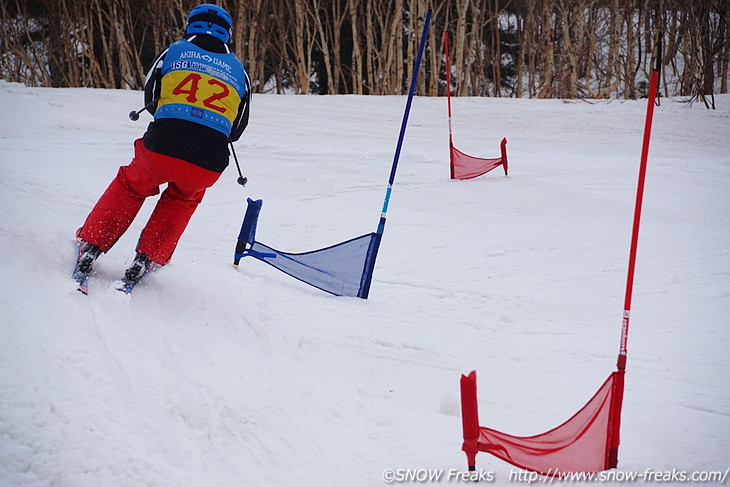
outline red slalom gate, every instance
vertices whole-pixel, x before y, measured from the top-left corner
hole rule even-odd
[[[507,143],[507,139],[503,138],[500,144],[501,155],[497,158],[481,158],[472,156],[458,150],[453,143],[451,98],[450,94],[451,88],[451,69],[449,59],[448,32],[444,32],[444,43],[446,70],[446,79],[447,83],[446,87],[448,114],[449,144],[450,154],[450,175],[451,179],[471,179],[482,175],[502,165],[506,177],[508,174],[508,164],[506,148]]]
[[[633,223],[624,307],[617,367],[595,394],[575,415],[554,429],[538,435],[527,437],[514,436],[479,425],[476,378],[476,371],[461,377],[461,395],[463,438],[462,450],[466,453],[469,470],[475,470],[476,454],[481,451],[489,453],[520,468],[548,476],[558,477],[570,473],[584,472],[589,473],[617,467],[622,404],[623,400],[631,301],[642,204],[653,113],[659,82],[659,72],[661,65],[661,43],[657,42],[656,62],[651,76]]]

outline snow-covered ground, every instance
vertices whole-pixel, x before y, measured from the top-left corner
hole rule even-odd
[[[502,136],[509,140],[510,177],[497,170],[471,181],[449,181],[446,99],[417,97],[414,101],[369,299],[337,298],[303,284],[258,261],[245,259],[237,271],[230,265],[247,198],[264,199],[256,239],[283,251],[300,252],[327,246],[376,230],[406,97],[308,96],[254,96],[250,127],[235,147],[250,184],[238,187],[233,162],[196,212],[170,264],[148,277],[130,297],[113,290],[113,282],[130,263],[138,234],[155,201],[149,199],[130,231],[97,263],[89,297],[77,293],[70,275],[75,255],[73,234],[118,169],[132,158],[132,142],[144,132],[149,115],[131,123],[126,114],[142,104],[141,92],[79,89],[34,89],[0,81],[0,255],[0,486],[114,487],[163,486],[378,486],[386,469],[462,469],[459,374],[478,370],[481,424],[517,435],[534,435],[556,426],[578,410],[615,368],[646,101],[577,101],[477,98],[453,98],[455,146],[472,156],[497,157]],[[655,112],[635,280],[619,471],[727,471],[730,459],[730,96],[717,96],[717,111],[666,99]],[[516,469],[482,452],[477,467],[493,473],[497,485],[515,483]]]

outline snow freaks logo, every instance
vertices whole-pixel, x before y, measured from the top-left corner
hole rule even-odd
[[[385,469],[382,474],[382,479],[387,483],[441,483],[476,482],[495,482],[495,472],[487,471],[464,471],[456,469]]]

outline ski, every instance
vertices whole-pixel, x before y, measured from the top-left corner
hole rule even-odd
[[[89,288],[88,284],[94,262],[102,253],[99,247],[77,238],[76,243],[77,256],[76,263],[71,276],[77,284],[77,291],[85,295],[89,295]],[[155,270],[160,266],[147,257],[145,253],[138,253],[131,266],[125,272],[118,284],[116,289],[129,295],[139,282],[150,272]]]
[[[132,290],[142,281],[143,277],[154,269],[154,268],[146,271],[141,274],[137,279],[133,280],[128,280],[124,278],[121,279],[119,288],[117,286],[117,290],[122,292],[126,294],[131,294]]]
[[[117,287],[117,290],[122,292],[126,294],[131,294],[132,291],[137,284],[141,281],[141,277],[135,281],[127,281],[123,278],[120,282],[120,287]]]
[[[88,287],[88,281],[89,277],[90,276],[86,275],[79,281],[78,282],[77,291],[78,291],[87,296],[89,292]]]

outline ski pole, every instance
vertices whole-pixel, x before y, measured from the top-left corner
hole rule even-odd
[[[151,106],[159,101],[159,98],[156,98],[147,104],[142,108],[136,111],[132,110],[129,114],[130,121],[131,120],[136,122],[139,118],[139,114],[144,111],[149,109]]]
[[[235,163],[239,174],[239,178],[237,180],[238,184],[245,187],[245,185],[247,182],[247,177],[243,177],[241,170],[237,157],[232,141],[229,141],[229,146],[230,144],[232,155],[233,153]]]

